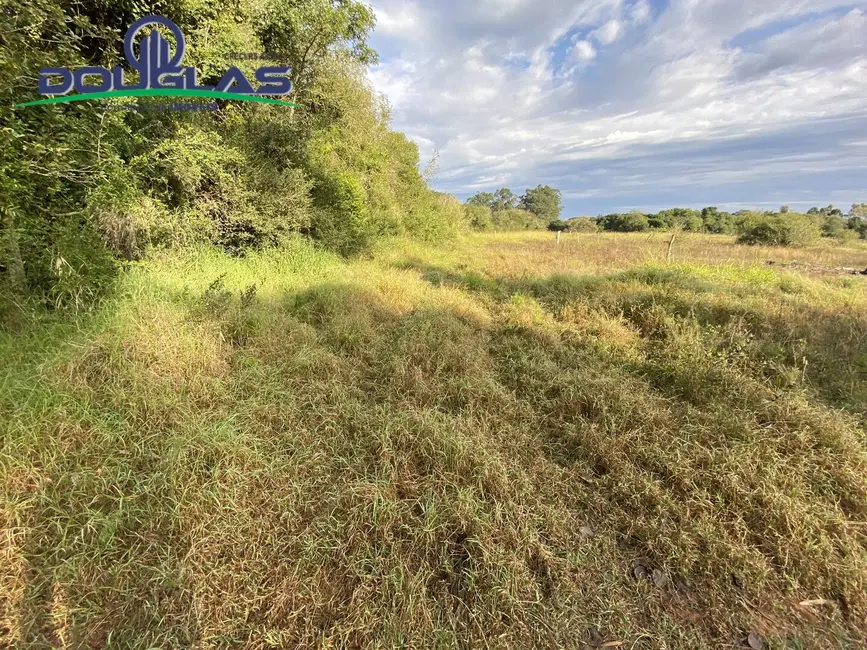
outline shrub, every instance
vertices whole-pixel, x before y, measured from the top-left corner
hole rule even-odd
[[[847,228],[847,222],[843,217],[836,215],[829,215],[824,218],[821,226],[822,236],[829,237],[841,237]]]
[[[372,216],[367,206],[364,188],[358,176],[348,171],[339,173],[320,182],[315,191],[318,199],[317,206],[313,211],[311,234],[329,248],[343,255],[352,255],[368,250],[382,234],[383,224]]]
[[[733,215],[727,212],[721,212],[715,207],[705,207],[701,213],[701,217],[704,229],[708,232],[716,234],[733,234],[735,231],[735,219]]]
[[[610,214],[599,218],[598,223],[604,230],[624,232],[639,232],[648,230],[651,226],[647,216],[639,212],[631,212],[624,214]]]
[[[854,216],[849,219],[848,226],[849,229],[855,232],[863,239],[867,239],[867,218],[859,216]]]
[[[453,236],[466,225],[463,205],[455,197],[425,189],[421,189],[416,197],[410,201],[407,207],[404,219],[404,227],[406,232],[413,237],[421,240],[430,242],[441,241]]]
[[[599,227],[595,221],[588,217],[578,217],[567,220],[570,232],[583,233],[587,233],[598,232]]]
[[[788,246],[804,246],[815,242],[820,236],[819,228],[808,216],[794,213],[766,213],[748,217],[744,224],[743,229],[737,241],[742,244],[755,245]]]
[[[488,231],[494,229],[494,223],[492,217],[491,209],[485,205],[469,204],[465,204],[464,209],[469,226],[474,230],[483,231]]]
[[[685,208],[674,208],[662,211],[653,217],[649,218],[651,227],[670,229],[681,229],[693,232],[701,232],[704,228],[704,222],[699,213],[694,210]]]
[[[550,221],[539,217],[532,213],[526,210],[518,208],[500,210],[492,212],[492,218],[496,229],[502,231],[538,230],[545,229]]]

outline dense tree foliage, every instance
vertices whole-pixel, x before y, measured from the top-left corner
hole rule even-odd
[[[533,189],[527,189],[520,199],[520,207],[542,218],[550,220],[555,220],[559,219],[562,213],[561,192],[558,190],[546,185],[540,185]]]
[[[854,204],[848,217],[844,217],[841,211],[831,206],[824,208],[812,208],[805,214],[794,212],[786,206],[782,206],[779,212],[742,211],[735,213],[721,211],[715,206],[704,207],[701,211],[685,208],[674,208],[647,215],[638,211],[601,215],[593,219],[599,228],[609,231],[626,232],[639,232],[649,230],[681,230],[719,234],[736,234],[742,243],[778,245],[804,245],[814,242],[821,236],[845,240],[859,237],[867,239],[867,204]]]
[[[418,170],[419,154],[415,144],[389,128],[389,107],[373,93],[366,80],[365,67],[377,59],[367,40],[375,21],[370,7],[356,0],[240,0],[230,3],[202,3],[183,0],[152,0],[107,4],[101,0],[6,0],[0,14],[0,274],[5,296],[39,296],[57,305],[87,301],[103,287],[120,260],[138,259],[152,248],[206,241],[235,252],[275,244],[288,235],[305,234],[344,254],[363,252],[383,236],[403,233],[428,239],[446,237],[465,223],[461,206],[430,191]],[[188,41],[184,64],[197,67],[200,83],[214,83],[233,64],[250,77],[264,61],[233,61],[230,52],[269,52],[291,67],[295,108],[220,101],[217,112],[118,110],[117,102],[136,103],[140,110],[165,102],[154,98],[84,102],[13,109],[14,104],[35,99],[40,67],[123,64],[128,80],[136,79],[123,56],[123,37],[131,22],[153,12],[176,21]]]
[[[551,222],[559,219],[562,212],[560,192],[552,187],[541,185],[534,189],[527,189],[520,198],[507,188],[501,188],[492,193],[484,191],[476,193],[467,200],[465,208],[468,219],[472,226],[480,230],[496,229],[505,231],[522,230],[539,230],[547,228]],[[487,209],[483,216],[482,209]]]

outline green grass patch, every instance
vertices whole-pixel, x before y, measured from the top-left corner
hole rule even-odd
[[[202,249],[159,257],[126,272],[99,310],[73,318],[56,316],[0,335],[0,471],[3,562],[0,566],[0,643],[13,647],[205,648],[354,647],[454,648],[597,647],[616,640],[631,648],[735,648],[752,632],[772,648],[860,648],[867,630],[867,356],[867,287],[860,279],[811,278],[758,265],[696,260],[668,265],[652,260],[581,274],[563,266],[540,238],[493,235],[460,241],[452,251],[399,241],[365,261],[346,262],[301,242],[239,259]],[[500,273],[502,245],[521,246],[522,273]]]

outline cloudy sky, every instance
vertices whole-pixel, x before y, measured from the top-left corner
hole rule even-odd
[[[424,159],[439,150],[439,172],[433,186],[464,198],[478,191],[509,187],[517,193],[542,182],[562,190],[566,217],[633,208],[651,210],[673,206],[774,207],[786,202],[794,208],[831,203],[848,208],[853,201],[867,201],[867,1],[811,0],[371,0],[379,21],[372,41],[382,61],[371,73],[372,84],[392,102],[394,125],[418,143]]]

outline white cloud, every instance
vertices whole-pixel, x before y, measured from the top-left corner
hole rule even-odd
[[[837,156],[835,146],[862,141],[867,126],[867,14],[863,9],[833,12],[838,0],[777,0],[773,3],[721,0],[671,0],[663,11],[652,12],[647,0],[552,0],[543,12],[534,0],[492,0],[476,4],[450,0],[412,5],[396,0],[374,0],[381,25],[383,11],[389,16],[387,29],[378,29],[373,43],[388,53],[370,80],[393,101],[395,126],[413,135],[426,151],[440,150],[438,189],[459,193],[511,184],[516,191],[538,182],[557,183],[566,196],[605,197],[642,192],[650,193],[747,181],[753,169],[769,191],[791,186],[792,203],[830,170],[828,194],[847,190],[842,184],[859,185],[867,201],[867,146],[846,146],[847,156]],[[787,135],[785,155],[764,151],[752,155],[783,130]],[[802,152],[815,156],[815,162],[801,167],[784,164]],[[602,57],[590,39],[607,46]],[[779,23],[779,34],[768,36],[769,27]],[[413,7],[400,22],[401,7]],[[589,174],[593,169],[610,170],[604,175]],[[813,134],[821,131],[832,133],[822,139]]]
[[[418,9],[416,5],[410,2],[405,2],[392,9],[381,8],[376,11],[377,25],[377,29],[380,33],[401,36],[405,37],[417,31],[420,25],[420,18]]]
[[[621,23],[617,19],[611,19],[594,32],[590,35],[603,45],[607,45],[612,43],[617,40],[621,33],[622,29]]]
[[[589,41],[583,40],[576,43],[573,52],[574,55],[577,60],[583,62],[590,61],[596,57],[596,51],[592,44]]]
[[[629,12],[629,21],[636,24],[644,23],[650,18],[651,12],[651,8],[648,0],[640,0],[630,7]]]

